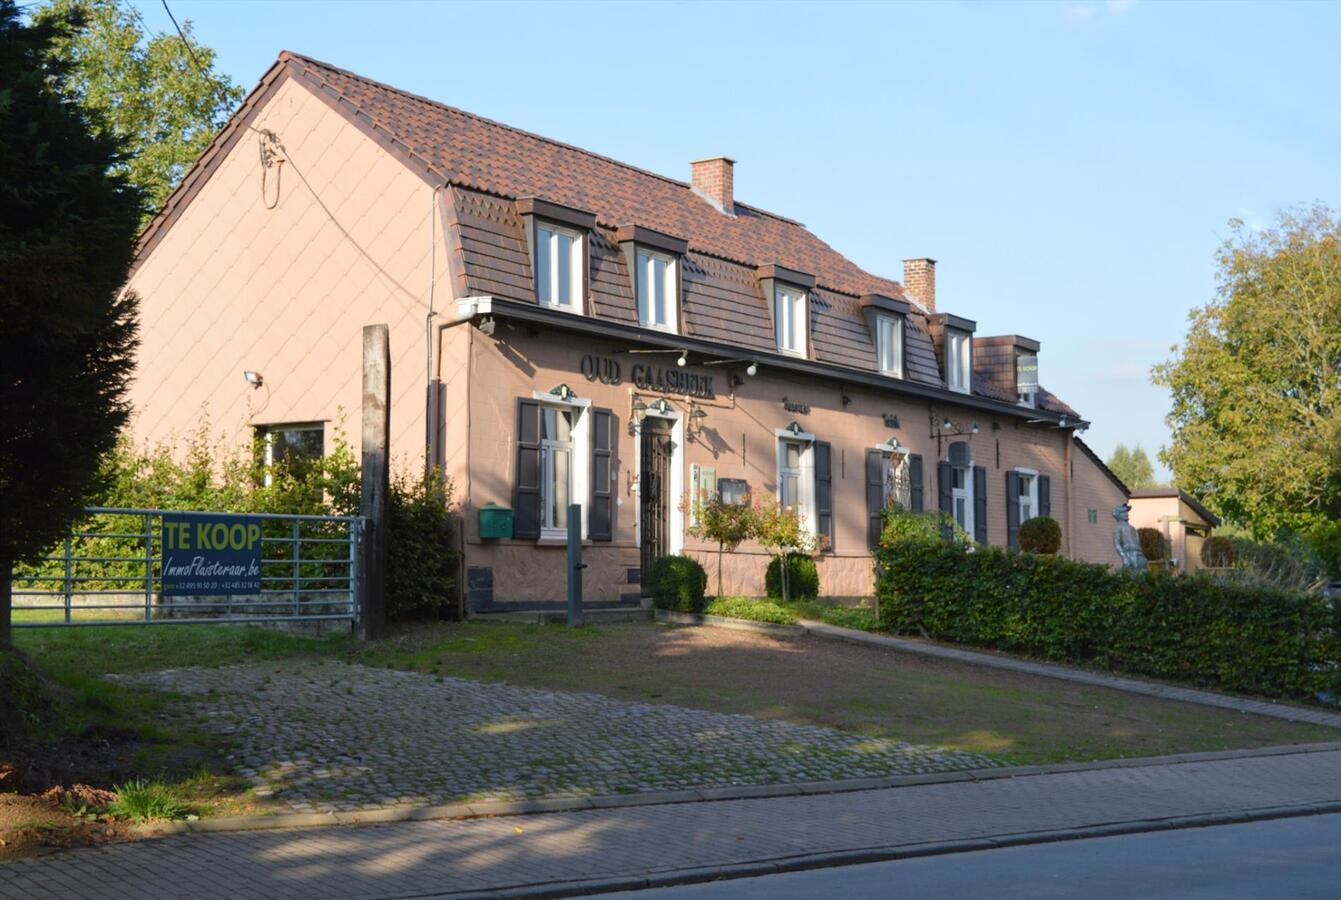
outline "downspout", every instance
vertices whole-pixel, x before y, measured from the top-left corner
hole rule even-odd
[[[437,430],[436,416],[437,402],[432,390],[434,377],[433,321],[435,317],[436,255],[437,250],[436,233],[436,221],[438,217],[438,195],[449,183],[445,180],[431,192],[430,205],[430,277],[428,295],[428,306],[425,322],[426,354],[426,368],[425,407],[426,419],[425,474],[429,472],[433,464],[432,453]]]
[[[1074,558],[1073,551],[1073,525],[1075,514],[1073,495],[1073,461],[1072,454],[1074,442],[1074,432],[1068,429],[1063,431],[1064,451],[1065,501],[1066,502],[1065,555],[1069,558]]]

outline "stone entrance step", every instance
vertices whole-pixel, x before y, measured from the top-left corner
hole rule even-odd
[[[504,612],[472,613],[470,619],[481,621],[514,622],[537,624],[562,624],[567,622],[567,610],[521,610]],[[582,611],[583,622],[599,624],[651,620],[653,611],[649,608],[635,607],[587,609]]]

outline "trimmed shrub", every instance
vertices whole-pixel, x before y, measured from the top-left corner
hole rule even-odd
[[[1159,529],[1148,527],[1138,528],[1138,534],[1142,551],[1149,562],[1158,562],[1168,560],[1171,555],[1171,549],[1168,540]]]
[[[788,568],[788,599],[793,600],[812,599],[818,597],[819,581],[816,563],[810,556],[798,553],[792,553],[782,557],[773,557],[766,570],[765,579],[766,595],[772,599],[782,599],[781,564],[785,557]]]
[[[1027,520],[1018,527],[1018,542],[1020,551],[1042,554],[1056,554],[1061,547],[1061,529],[1056,520],[1047,516],[1037,516]]]
[[[884,545],[907,541],[939,544],[950,538],[958,538],[967,542],[967,536],[950,515],[937,511],[910,512],[896,507],[886,511],[880,542]]]
[[[1270,586],[1239,583],[1202,575],[1178,576],[1159,571],[1135,575],[1054,556],[1011,553],[997,548],[905,543],[880,548],[878,590],[881,625],[884,629],[1063,660],[1091,662],[1114,669],[1273,696],[1311,697],[1321,690],[1341,691],[1341,642],[1325,598]]]
[[[689,613],[703,613],[705,606],[705,596],[707,577],[705,570],[697,561],[687,556],[676,555],[658,558],[653,564],[649,583],[655,606],[661,609]]]
[[[718,597],[708,603],[704,612],[710,615],[774,624],[793,624],[798,620],[792,611],[769,600],[743,597]]]
[[[1213,536],[1206,539],[1203,543],[1200,550],[1200,560],[1205,567],[1226,568],[1234,565],[1236,557],[1234,542],[1230,538],[1221,536]]]
[[[398,622],[417,619],[457,618],[457,611],[452,604],[459,557],[453,546],[452,485],[436,472],[415,479],[398,472],[391,480],[388,507],[388,562],[386,592],[387,621]]]

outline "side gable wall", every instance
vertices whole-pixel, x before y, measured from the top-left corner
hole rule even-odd
[[[132,399],[136,413],[133,431],[138,443],[170,442],[177,446],[204,423],[226,450],[240,448],[251,439],[251,425],[325,420],[328,450],[343,410],[345,430],[357,453],[360,427],[362,326],[388,323],[392,355],[392,452],[397,465],[421,460],[424,438],[425,320],[430,274],[431,187],[302,85],[282,74],[268,100],[263,101],[249,124],[277,133],[288,161],[265,172],[264,196],[257,133],[245,132],[135,270],[128,284],[141,301],[142,341]],[[452,298],[445,255],[437,251],[437,305],[447,308]],[[265,385],[256,391],[243,380],[244,369],[260,372]],[[439,223],[436,246],[444,246]]]

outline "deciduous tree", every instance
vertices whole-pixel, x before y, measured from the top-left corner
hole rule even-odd
[[[1211,303],[1192,312],[1189,333],[1172,360],[1154,369],[1154,381],[1171,389],[1173,404],[1168,420],[1174,440],[1160,455],[1182,485],[1222,516],[1249,528],[1257,537],[1270,538],[1282,530],[1308,535],[1323,544],[1341,538],[1341,407],[1341,221],[1333,211],[1320,206],[1282,214],[1274,227],[1254,231],[1239,221],[1231,222],[1232,234],[1219,251],[1218,295]]]
[[[1139,444],[1129,449],[1125,444],[1119,443],[1106,464],[1129,488],[1134,489],[1156,486],[1157,482],[1155,478],[1153,465],[1145,450]]]
[[[136,298],[122,291],[143,206],[141,194],[124,173],[112,171],[125,160],[118,140],[91,120],[77,101],[61,89],[67,72],[50,51],[63,20],[50,17],[24,26],[13,0],[0,0],[0,645],[9,643],[12,564],[33,559],[59,540],[98,483],[101,457],[114,446],[129,413],[125,391],[133,368],[137,329]]]

